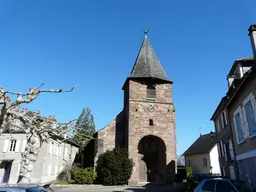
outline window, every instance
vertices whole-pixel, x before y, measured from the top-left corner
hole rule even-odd
[[[155,100],[156,98],[156,91],[154,86],[147,86],[147,99]]]
[[[229,146],[230,156],[231,160],[234,160],[235,158],[233,146],[232,140],[229,141]]]
[[[149,119],[149,125],[151,126],[155,125],[153,123],[153,120],[151,119]]]
[[[234,123],[236,130],[237,135],[237,139],[238,143],[241,143],[243,141],[244,137],[244,133],[242,127],[242,121],[240,113],[240,111],[238,111],[234,117]]]
[[[203,184],[202,189],[202,190],[207,191],[212,191],[213,192],[214,190],[215,185],[215,181],[213,180],[208,180]]]
[[[228,124],[227,111],[225,109],[223,113],[224,113],[224,125],[227,125]]]
[[[191,167],[191,159],[188,159],[188,167]]]
[[[216,192],[229,192],[236,191],[230,183],[225,181],[217,181],[216,186]]]
[[[230,146],[229,142],[227,143],[225,143],[225,148],[226,156],[226,160],[229,160],[227,161],[231,160],[230,151],[230,147],[228,146]]]
[[[225,125],[224,124],[224,113],[222,111],[221,116],[221,126],[223,129]]]
[[[216,128],[216,132],[218,132],[219,134],[220,130],[220,126],[218,118],[216,121],[216,126],[215,124]]]
[[[207,158],[202,158],[203,162],[203,166],[207,167]]]
[[[247,124],[248,122],[249,133],[251,136],[256,134],[256,124],[255,119],[254,112],[251,100],[249,100],[245,105],[244,107],[246,116]]]
[[[10,144],[9,151],[10,151],[14,152],[16,147],[16,142],[18,141],[14,140],[10,140]]]
[[[221,145],[220,143],[217,143],[218,150],[219,158],[222,158],[223,156],[222,152]]]

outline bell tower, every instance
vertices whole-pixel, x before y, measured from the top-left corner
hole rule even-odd
[[[176,144],[175,111],[172,99],[172,82],[168,78],[153,49],[148,39],[147,35],[148,31],[144,31],[145,35],[133,68],[123,87],[124,93],[124,105],[125,137],[124,142],[129,152],[129,157],[132,158],[135,164],[132,175],[130,180],[130,184],[135,184],[139,182],[169,182],[173,181],[175,175],[177,158],[176,151]]]

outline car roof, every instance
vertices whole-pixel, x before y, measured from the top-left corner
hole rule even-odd
[[[43,189],[45,188],[38,187],[24,186],[9,186],[11,187],[5,186],[0,186],[0,190],[5,190],[10,191],[8,190],[14,191],[18,191],[22,189],[24,190],[34,188],[38,188]]]

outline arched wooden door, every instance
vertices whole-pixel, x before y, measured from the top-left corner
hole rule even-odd
[[[142,182],[146,182],[147,180],[147,167],[146,163],[142,160],[140,160],[139,169],[139,181]]]

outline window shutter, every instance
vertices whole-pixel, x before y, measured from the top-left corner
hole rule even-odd
[[[55,174],[56,176],[58,172],[58,168],[56,164],[55,166]]]
[[[3,152],[7,152],[9,144],[9,139],[5,139],[4,143]]]
[[[221,128],[225,127],[224,126],[223,117],[223,113],[221,113],[220,117],[221,115]]]
[[[224,148],[222,140],[221,142],[221,147],[222,157],[225,157]]]
[[[18,140],[16,141],[15,152],[19,152],[20,150],[20,140]]]
[[[24,139],[22,143],[22,147],[21,152],[24,152],[25,150],[27,141]]]
[[[226,144],[223,144],[224,148],[223,146],[224,150],[224,155],[225,161],[227,161],[227,157]]]
[[[224,111],[224,115],[225,121],[225,125],[229,124],[228,123],[227,115],[227,111],[225,109]]]
[[[235,158],[234,151],[233,147],[232,140],[230,140],[229,143],[230,154],[231,160],[234,160]]]
[[[68,158],[67,157],[67,148],[65,146],[65,150],[64,159]]]
[[[220,145],[221,144],[217,143],[218,152],[219,156],[220,159],[221,157]]]
[[[242,122],[242,127],[244,136],[243,140],[244,139],[248,138],[249,134],[248,126],[246,118],[246,115],[244,107],[242,107],[240,113],[241,118]]]
[[[236,120],[234,115],[233,119],[234,129],[235,127],[236,139],[237,143],[239,143],[239,136],[236,124]]]
[[[51,173],[51,164],[49,164],[48,167],[48,175],[52,174]]]
[[[61,151],[62,147],[60,144],[59,151],[59,155],[61,158],[62,154],[61,156],[62,149]]]
[[[255,96],[252,92],[251,101],[251,102],[254,114],[255,122],[256,120],[256,103]]]
[[[50,141],[49,146],[49,154],[52,154],[52,143]]]

